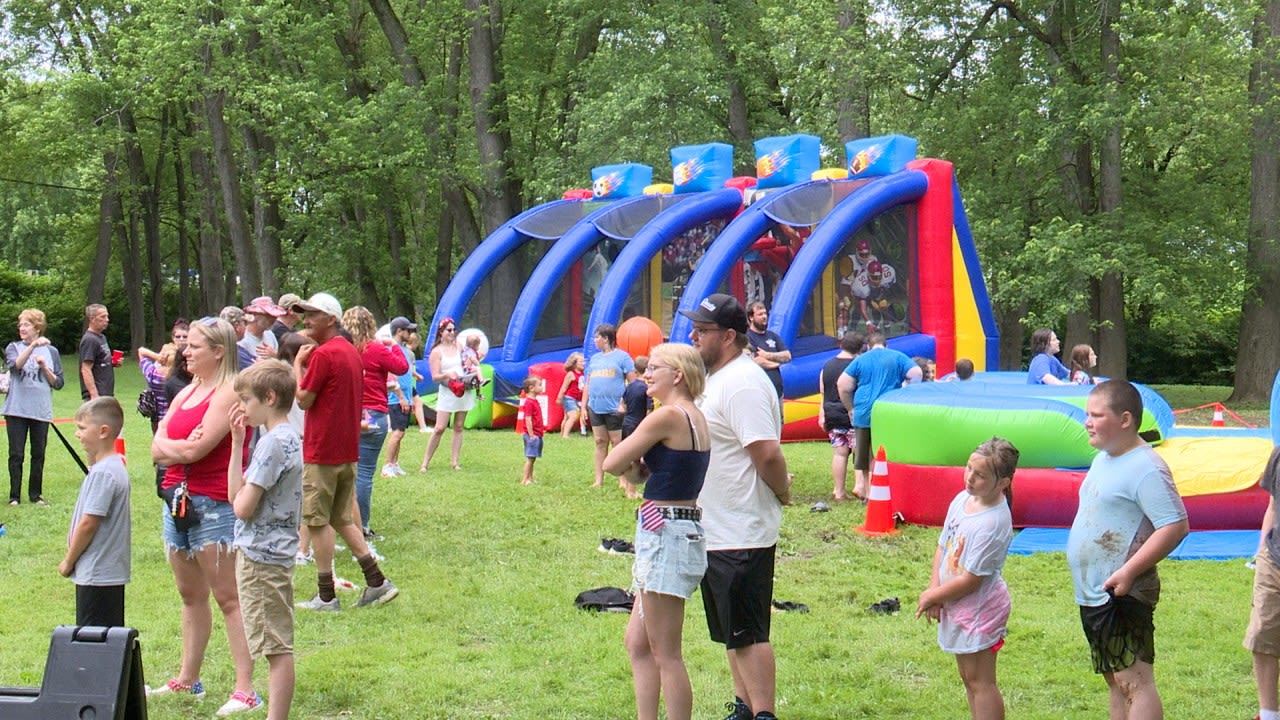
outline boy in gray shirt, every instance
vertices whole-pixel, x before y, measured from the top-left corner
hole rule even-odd
[[[67,552],[58,569],[61,575],[71,579],[76,584],[76,625],[124,626],[125,586],[131,579],[131,527],[129,478],[121,457],[115,453],[115,441],[124,423],[123,410],[115,398],[107,396],[88,401],[79,408],[75,416],[76,435],[92,464],[83,483],[73,512]]]
[[[232,450],[228,471],[228,495],[237,519],[233,543],[237,552],[236,575],[245,633],[252,657],[266,657],[269,665],[267,720],[286,720],[294,693],[293,622],[293,569],[299,545],[303,471],[301,439],[286,417],[293,404],[296,385],[292,368],[279,360],[261,360],[238,375],[234,387],[240,402],[230,410]],[[257,693],[247,694],[237,691],[218,712],[220,716],[255,708],[264,701]],[[262,427],[248,468],[242,471],[240,461],[247,427]]]

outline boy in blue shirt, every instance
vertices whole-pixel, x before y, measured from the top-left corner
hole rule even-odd
[[[1107,680],[1111,720],[1164,717],[1154,677],[1154,610],[1160,594],[1160,582],[1155,565],[1177,546],[1189,530],[1186,511],[1166,463],[1137,435],[1144,407],[1137,389],[1124,380],[1111,380],[1096,386],[1087,399],[1085,426],[1091,446],[1099,450],[1079,490],[1079,508],[1068,537],[1067,557],[1085,635],[1090,646],[1094,669]]]

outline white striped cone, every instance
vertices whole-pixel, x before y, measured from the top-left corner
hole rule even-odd
[[[872,473],[870,493],[864,525],[860,528],[854,527],[855,531],[868,536],[896,535],[897,531],[893,516],[891,500],[891,491],[889,481],[888,465],[884,448],[880,446],[878,450]]]

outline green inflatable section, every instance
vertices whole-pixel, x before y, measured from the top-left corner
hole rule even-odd
[[[874,405],[872,413],[873,452],[882,445],[890,462],[920,465],[963,466],[978,445],[996,435],[1009,440],[1020,452],[1019,467],[1056,468],[1088,467],[1097,451],[1090,446],[1083,422],[1086,397],[1052,398],[1016,397],[970,397],[934,394],[930,397],[903,396],[913,389],[909,387],[885,395]],[[1145,409],[1140,431],[1152,431],[1159,438],[1155,417]]]

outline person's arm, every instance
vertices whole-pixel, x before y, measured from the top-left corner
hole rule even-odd
[[[152,450],[153,461],[166,465],[179,464],[184,465],[193,463],[203,458],[217,446],[230,431],[229,412],[231,405],[237,401],[234,392],[227,386],[214,392],[200,425],[201,431],[195,438],[172,439],[165,433],[157,433],[153,439]]]
[[[911,367],[906,374],[906,384],[913,384],[922,382],[923,378],[923,372],[919,366],[913,363]]]
[[[963,571],[960,575],[940,585],[934,585],[937,581],[935,569],[934,577],[931,581],[931,587],[922,593],[919,598],[915,617],[919,618],[923,614],[928,614],[931,619],[937,619],[936,611],[940,610],[943,605],[971,594],[979,588],[983,580],[982,576],[975,575],[967,570]],[[941,554],[941,547],[937,552]]]
[[[568,388],[572,381],[572,371],[566,373],[556,397],[556,404],[558,405],[562,404]]]
[[[92,371],[93,363],[82,361],[79,366],[81,379],[85,386],[89,395],[89,399],[96,399],[98,396],[97,388],[92,375]]]
[[[303,382],[306,374],[307,364],[312,353],[317,345],[307,344],[299,348],[294,361],[294,373],[297,386],[295,393],[295,401],[302,410],[308,410],[316,399],[316,392],[303,388]]]
[[[778,440],[759,440],[746,446],[746,450],[757,473],[783,505],[791,504],[790,488],[792,480],[787,470],[786,460]]]
[[[846,372],[842,372],[838,378],[837,383],[837,388],[840,399],[847,412],[852,414],[853,410],[853,401],[856,388],[856,380]]]
[[[826,429],[824,407],[825,403],[822,398],[825,398],[823,374],[820,369],[819,376],[819,383],[818,422],[819,428]]]
[[[1260,534],[1259,544],[1255,555],[1259,554],[1265,547],[1266,538],[1271,530],[1274,526],[1275,522],[1276,511],[1274,498],[1270,498],[1267,508],[1262,519]]]
[[[66,554],[60,563],[58,569],[61,576],[68,577],[73,573],[78,560],[91,543],[100,525],[102,518],[98,516],[84,513],[72,533]]]
[[[1189,532],[1189,521],[1184,518],[1179,521],[1158,528],[1127,561],[1104,582],[1103,587],[1118,596],[1127,595],[1135,579],[1154,566],[1174,549]]]
[[[29,344],[19,353],[12,353],[16,348],[14,344],[10,344],[7,354],[15,354],[13,358],[7,358],[8,365],[16,370],[21,371],[30,357],[40,339],[44,338],[39,338],[34,342]]]
[[[429,364],[432,381],[436,383],[440,383],[447,382],[452,376],[445,373],[442,368],[442,357],[441,346],[438,346],[431,351],[429,358]]]
[[[42,368],[46,375],[47,380],[52,389],[59,390],[65,386],[65,378],[59,351],[50,344],[49,348],[52,361],[52,368],[46,366]]]
[[[1050,373],[1046,373],[1040,378],[1041,384],[1052,385],[1064,385],[1065,383]]]

